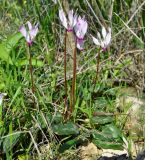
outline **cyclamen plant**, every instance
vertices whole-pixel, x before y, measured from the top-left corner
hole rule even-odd
[[[67,32],[71,32],[75,31],[76,39],[76,46],[74,50],[73,55],[73,75],[72,84],[70,100],[70,112],[72,113],[75,103],[75,95],[76,71],[76,47],[80,50],[83,50],[84,41],[84,37],[87,31],[88,24],[84,17],[82,18],[79,16],[78,18],[77,14],[74,14],[73,10],[71,10],[68,12],[67,19],[63,10],[61,8],[59,11],[59,17],[63,25],[66,29],[65,40],[64,60],[64,80],[65,92],[65,96],[67,96],[67,88],[66,71],[66,44]],[[65,108],[67,108],[66,101],[66,97],[65,100]]]
[[[101,35],[98,31],[97,34],[97,38],[96,38],[91,35],[93,40],[93,41],[96,45],[101,47],[103,52],[104,52],[108,49],[107,48],[109,45],[111,41],[111,30],[110,26],[106,31],[105,27],[102,27],[102,31]],[[99,50],[97,59],[96,68],[96,77],[94,83],[94,88],[99,74],[99,70],[100,56],[100,50]]]
[[[101,46],[102,50],[105,51],[106,51],[107,48],[111,41],[111,28],[108,28],[108,33],[105,28],[106,27],[102,27],[102,39],[100,34],[101,33],[97,32],[97,38],[96,38],[92,36],[93,41],[96,45]]]
[[[65,95],[65,111],[63,112],[67,112],[64,114],[68,113],[67,100],[67,84],[66,69],[66,62],[67,64],[66,59],[66,46],[67,36],[67,32],[73,32],[74,28],[75,24],[76,25],[77,20],[77,16],[78,15],[74,14],[73,10],[71,10],[69,11],[67,17],[69,18],[66,18],[66,16],[62,8],[61,10],[60,8],[59,13],[59,17],[64,27],[66,28],[65,37],[64,44],[65,42],[64,57],[64,79]]]
[[[26,30],[26,27],[24,25],[20,27],[19,31],[21,32],[21,33],[25,38],[28,45],[27,50],[29,57],[29,67],[31,78],[32,92],[34,95],[35,90],[33,76],[32,60],[32,57],[30,51],[30,47],[32,46],[34,39],[36,36],[38,32],[38,23],[34,26],[32,26],[32,25],[28,20],[27,24],[28,28]],[[35,106],[35,100],[33,95],[33,102]]]

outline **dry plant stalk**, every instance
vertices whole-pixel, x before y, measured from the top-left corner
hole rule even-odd
[[[68,63],[68,65],[66,65],[65,71],[70,68],[70,69],[73,68],[73,74],[72,85],[70,93],[70,106],[69,111],[66,105],[65,108],[66,106],[65,111],[67,112],[71,112],[66,114],[68,114],[72,113],[74,108],[75,102],[75,91],[76,75],[76,62],[77,64],[76,59],[76,46],[75,37],[73,32],[66,32],[66,36],[67,38],[66,42],[65,46],[66,44],[65,59],[63,60],[66,60],[66,56],[69,56],[70,57]],[[69,10],[69,5],[68,0],[63,0],[62,4],[65,12],[68,13],[68,12],[70,9]],[[67,89],[65,89],[66,91],[64,92],[67,92]],[[73,59],[72,57],[73,54]],[[66,82],[65,85],[66,87]],[[67,98],[66,101],[67,103]]]

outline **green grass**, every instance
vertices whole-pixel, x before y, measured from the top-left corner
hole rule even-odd
[[[76,156],[72,155],[78,152],[78,148],[86,143],[93,142],[98,148],[123,149],[124,137],[130,145],[132,138],[124,128],[126,121],[120,117],[124,112],[117,112],[116,104],[116,100],[120,95],[120,90],[132,86],[138,90],[139,95],[143,100],[144,82],[144,45],[143,43],[145,35],[144,29],[145,25],[145,19],[143,7],[143,1],[127,0],[116,0],[112,6],[110,0],[103,0],[96,1],[92,0],[84,1],[70,1],[69,4],[71,8],[77,9],[78,14],[85,15],[89,25],[88,33],[85,37],[85,49],[82,53],[78,51],[78,62],[76,88],[76,101],[74,110],[70,118],[64,117],[64,100],[65,96],[64,87],[64,68],[63,63],[64,41],[64,29],[61,24],[58,16],[59,4],[55,5],[52,1],[32,0],[28,1],[22,0],[4,0],[0,2],[0,92],[7,93],[5,97],[0,111],[2,116],[0,120],[0,159],[35,159],[54,159],[63,156],[67,159],[80,159]],[[102,24],[112,27],[112,41],[108,52],[101,54],[101,59],[99,77],[94,89],[93,81],[96,75],[96,56],[98,49],[93,43],[90,34],[96,36],[96,31],[101,31],[101,27],[96,18],[97,17]],[[31,87],[31,80],[29,70],[29,64],[25,39],[22,36],[18,31],[19,27],[29,20],[32,22],[39,22],[39,32],[31,48],[34,81],[35,85],[35,95],[32,94]],[[70,93],[72,82],[72,68],[68,67],[67,71],[68,97],[68,110],[70,101]],[[36,107],[33,107],[33,99],[35,97]],[[144,140],[144,134],[140,136]],[[113,116],[116,112],[118,116]],[[129,153],[131,152],[128,146]]]

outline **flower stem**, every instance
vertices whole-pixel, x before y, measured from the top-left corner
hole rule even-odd
[[[64,54],[64,81],[65,95],[65,103],[64,101],[65,105],[65,109],[64,112],[67,113],[67,108],[68,110],[67,103],[67,82],[66,69],[66,45],[67,35],[67,31],[66,29],[64,43],[65,43]],[[66,116],[67,116],[67,115],[66,114]]]
[[[99,48],[98,56],[96,58],[96,76],[94,82],[94,87],[93,91],[94,91],[96,83],[97,83],[99,75],[99,71],[100,57],[100,50]]]
[[[76,43],[75,41],[75,45],[73,57],[73,73],[72,86],[71,93],[72,103],[70,107],[70,113],[72,113],[74,109],[76,99],[75,94],[76,79],[76,54],[77,50],[76,47]]]
[[[34,97],[35,89],[33,76],[33,72],[32,61],[32,57],[30,51],[30,45],[28,45],[27,50],[29,57],[29,68],[31,79],[31,88],[33,95],[33,101],[35,107],[35,98]]]

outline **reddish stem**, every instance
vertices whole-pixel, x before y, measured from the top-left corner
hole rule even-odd
[[[64,43],[65,43],[64,54],[64,80],[65,94],[65,112],[67,112],[67,107],[68,109],[67,104],[67,82],[66,69],[66,45],[67,35],[67,31],[66,29]]]
[[[72,84],[71,97],[72,101],[71,99],[72,103],[70,109],[70,113],[72,113],[74,109],[76,99],[75,94],[76,79],[76,51],[77,53],[76,45],[76,41],[75,43],[75,47],[73,57],[73,75]]]
[[[99,74],[99,70],[100,58],[100,51],[99,49],[98,56],[96,58],[96,76],[94,82],[94,88],[95,90],[95,86],[98,79]]]
[[[35,88],[34,83],[33,74],[32,61],[32,57],[30,51],[30,45],[28,45],[27,49],[28,47],[29,61],[29,67],[31,79],[31,83],[32,87],[31,89],[33,94],[35,93]],[[35,98],[33,97],[34,107],[35,105]]]

